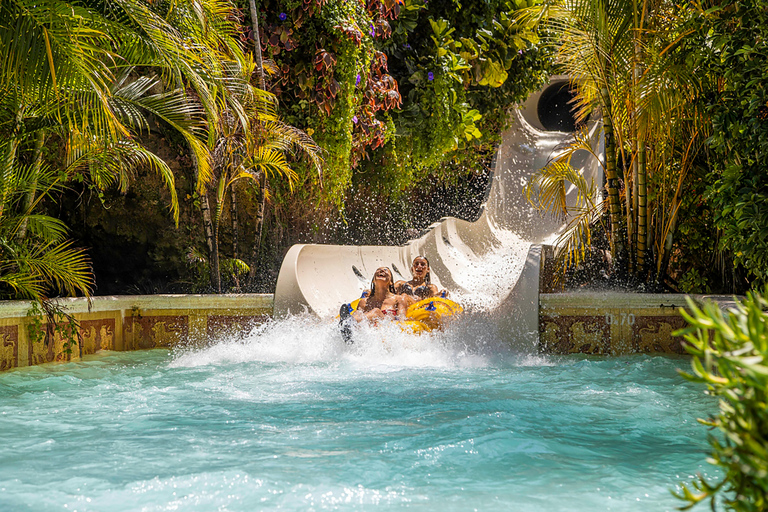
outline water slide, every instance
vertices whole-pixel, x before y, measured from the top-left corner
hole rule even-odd
[[[572,98],[567,77],[555,76],[539,91],[533,94],[514,111],[511,127],[504,132],[494,160],[494,174],[489,194],[480,218],[474,222],[447,217],[431,226],[425,234],[400,246],[352,246],[309,244],[294,245],[287,253],[281,267],[274,296],[274,316],[279,317],[306,312],[325,318],[333,318],[338,312],[339,306],[356,298],[369,286],[374,270],[381,266],[391,267],[395,279],[410,279],[410,266],[414,257],[421,255],[428,257],[433,282],[449,291],[451,298],[463,304],[467,309],[492,314],[500,332],[516,337],[537,338],[538,328],[539,271],[542,245],[553,243],[565,227],[564,221],[540,214],[524,199],[523,190],[530,175],[547,164],[572,137],[575,128],[568,101]],[[602,185],[602,168],[588,152],[578,152],[571,164],[597,184]],[[602,154],[602,139],[598,120],[589,120],[587,127],[596,154]],[[572,186],[567,197],[571,205],[575,201],[576,191]]]

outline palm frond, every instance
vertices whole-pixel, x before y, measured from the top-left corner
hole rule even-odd
[[[300,151],[308,157],[317,171],[318,176],[322,177],[322,170],[323,160],[321,156],[322,148],[305,132],[299,129],[277,120],[264,122],[264,126],[266,133],[270,135],[266,145],[275,150],[292,152],[295,151]]]
[[[589,207],[574,209],[570,210],[572,217],[564,230],[559,236],[555,243],[556,247],[565,254],[565,269],[579,265],[585,258],[587,249],[591,247],[591,226],[598,220],[605,209],[605,202],[601,201]]]
[[[67,227],[61,220],[45,215],[36,215],[30,214],[23,217],[26,221],[26,226],[29,234],[51,243],[60,243],[64,241],[69,231]]]
[[[1,292],[3,287],[10,289],[11,293],[7,297],[14,299],[37,299],[42,297],[45,292],[45,283],[40,275],[33,275],[25,271],[8,271],[5,265],[0,264],[0,296],[5,295]]]
[[[601,162],[593,148],[586,130],[576,134],[573,141],[552,161],[532,175],[524,190],[524,194],[531,205],[538,209],[546,211],[553,215],[565,219],[571,212],[575,208],[591,207],[594,203],[597,194],[594,183],[588,182],[578,170],[572,167],[571,162],[574,156],[579,152],[588,152],[597,162]],[[567,201],[567,195],[573,188],[577,192],[575,202],[569,205]]]
[[[28,255],[20,264],[27,268],[31,274],[40,276],[45,283],[50,283],[55,291],[63,291],[73,296],[79,292],[86,296],[90,296],[93,285],[92,272],[89,260],[83,249],[74,248],[71,241],[67,241],[57,244],[43,244],[33,248]]]
[[[268,176],[273,176],[280,175],[286,177],[291,190],[298,177],[296,173],[288,164],[283,153],[264,146],[256,147],[243,164],[248,168],[256,169],[260,172],[264,172]]]

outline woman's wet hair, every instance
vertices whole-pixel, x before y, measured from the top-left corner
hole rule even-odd
[[[424,256],[419,255],[414,258],[412,262],[412,268],[413,266],[413,262],[414,264],[417,259],[422,259],[426,261],[428,270],[426,271],[424,282],[427,286],[431,284],[430,274],[430,270],[429,270],[431,267],[428,259]]]
[[[391,293],[395,294],[394,282],[394,278],[391,270],[387,267],[380,267],[375,270],[377,271],[382,268],[386,269],[389,275],[390,283],[388,288]],[[374,273],[374,277],[372,278],[369,297],[372,297],[375,293],[375,271]]]

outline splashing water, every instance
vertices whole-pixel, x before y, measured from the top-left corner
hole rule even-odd
[[[204,349],[177,349],[171,367],[179,367],[260,361],[297,364],[320,363],[345,364],[362,367],[398,367],[427,368],[487,366],[494,359],[514,356],[504,344],[495,342],[493,324],[480,315],[462,317],[462,323],[448,324],[444,331],[416,335],[400,327],[397,323],[385,321],[376,327],[365,324],[357,326],[353,344],[347,345],[342,342],[336,320],[327,321],[319,320],[309,315],[299,315],[280,320],[271,320],[255,329],[247,337],[223,339]],[[470,338],[463,336],[467,329],[475,329],[475,336]]]
[[[297,316],[267,323],[245,337],[210,340],[205,347],[128,353],[101,353],[77,362],[24,368],[0,374],[0,510],[157,511],[349,510],[400,509],[455,511],[475,510],[568,511],[619,510],[623,511],[672,510],[678,504],[668,491],[697,472],[718,476],[705,462],[705,429],[695,422],[717,407],[701,390],[677,376],[676,367],[688,367],[687,359],[641,356],[618,358],[548,357],[515,352],[495,341],[493,331],[478,317],[474,332],[453,326],[442,336],[412,336],[393,325],[359,332],[353,345],[344,345],[333,323]]]

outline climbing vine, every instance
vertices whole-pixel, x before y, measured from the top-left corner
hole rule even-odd
[[[47,345],[58,336],[62,340],[64,353],[70,357],[74,349],[80,350],[82,342],[78,321],[71,315],[65,312],[64,308],[54,300],[43,300],[32,302],[27,314],[29,321],[27,327],[29,340],[34,343],[43,343]]]

